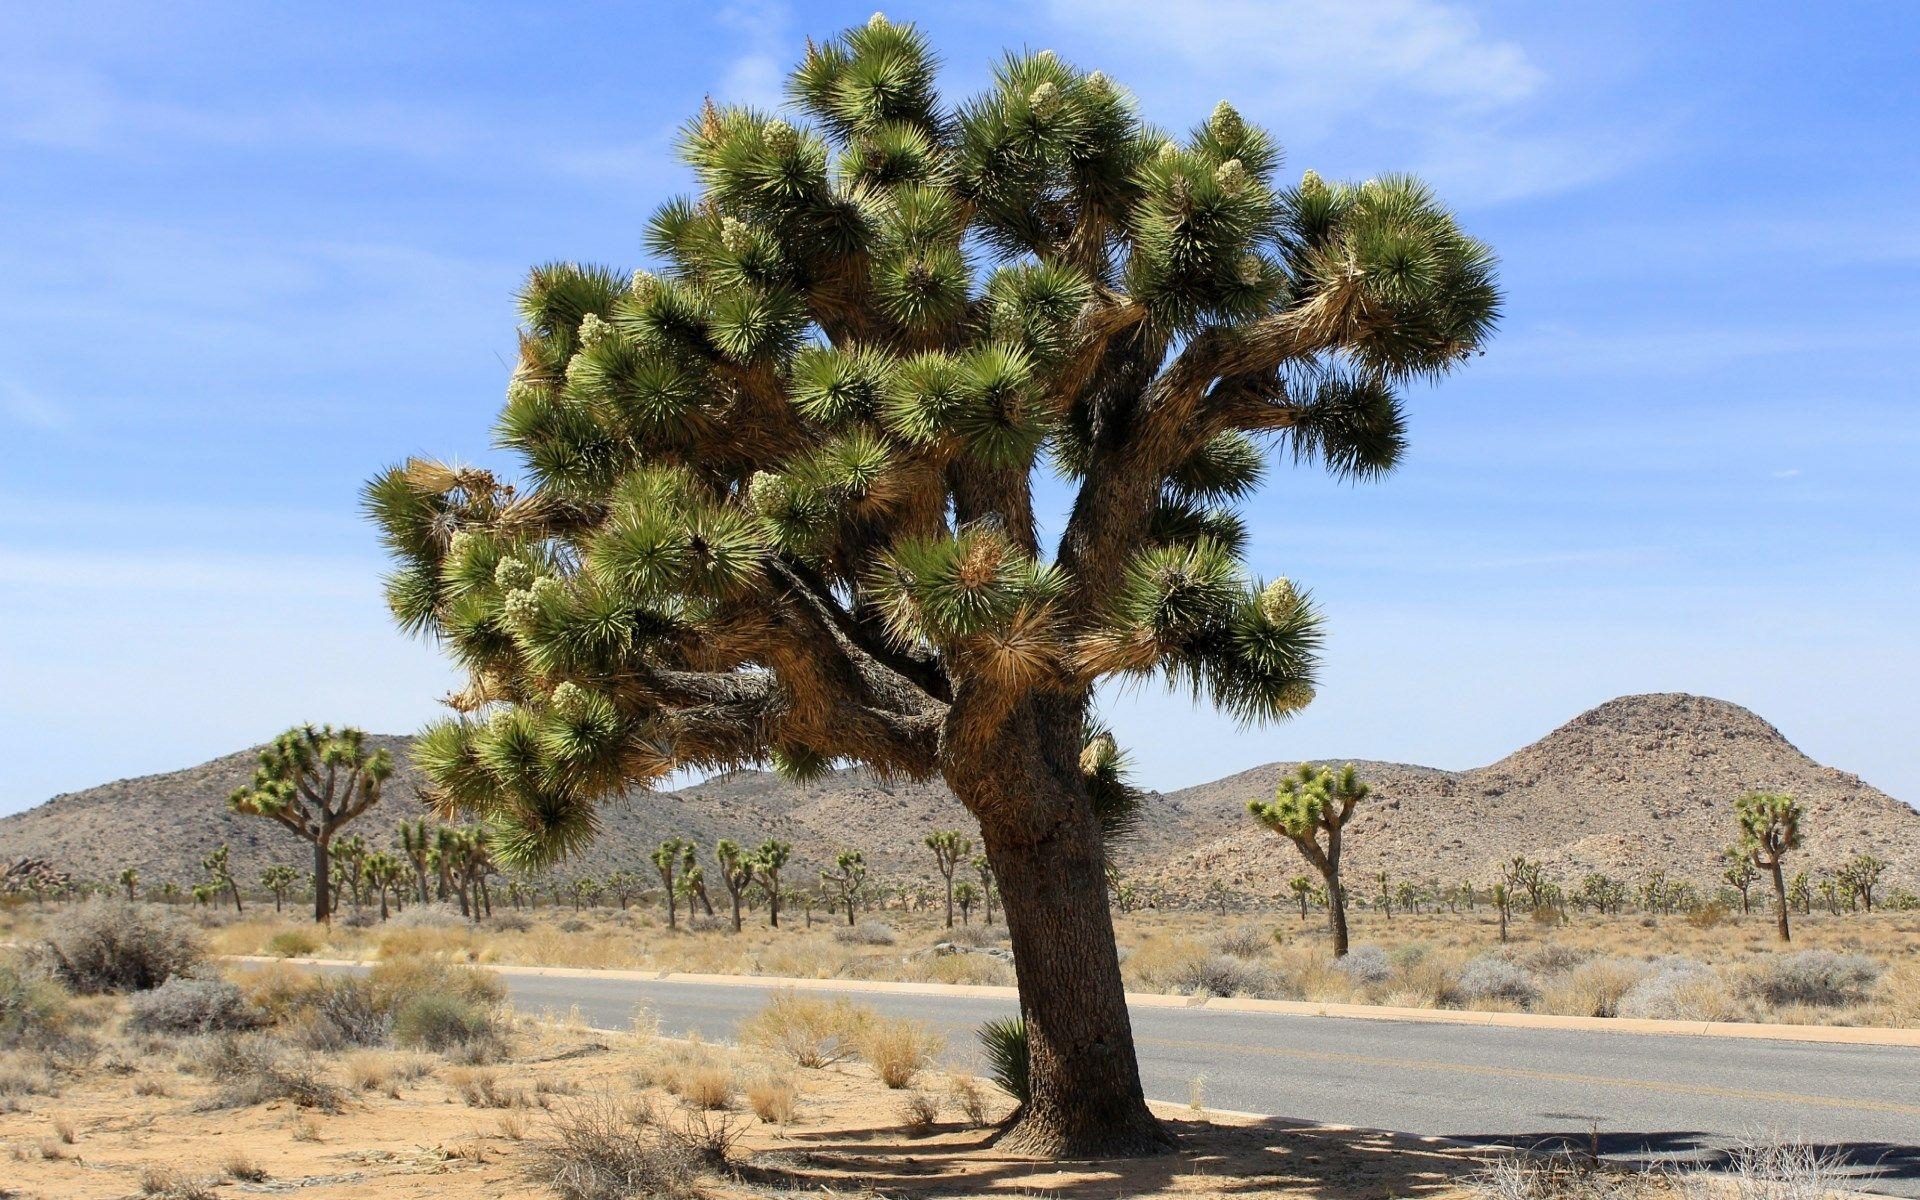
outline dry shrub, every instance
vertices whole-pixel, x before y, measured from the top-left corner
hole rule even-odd
[[[346,1055],[344,1063],[350,1086],[356,1090],[381,1091],[403,1082],[411,1082],[434,1073],[434,1060],[424,1055],[365,1050]]]
[[[795,1118],[800,1090],[796,1079],[790,1074],[766,1072],[755,1077],[745,1086],[745,1098],[750,1109],[761,1121],[783,1127],[792,1123]]]
[[[971,1073],[956,1070],[951,1076],[949,1082],[949,1094],[954,1104],[965,1117],[969,1125],[976,1128],[989,1124],[990,1110],[987,1092]]]
[[[72,991],[83,994],[139,991],[157,987],[173,975],[185,974],[203,959],[202,946],[192,930],[169,914],[154,908],[101,897],[65,909],[52,919],[38,953],[50,973]]]
[[[1545,989],[1540,1007],[1545,1011],[1574,1016],[1616,1017],[1624,996],[1648,973],[1644,964],[1620,958],[1602,958],[1581,963]]]
[[[428,991],[411,997],[401,1003],[393,1015],[393,1038],[400,1046],[419,1047],[472,1062],[490,1061],[502,1056],[507,1040],[507,1029],[495,1010],[462,996]]]
[[[195,1071],[219,1083],[218,1090],[195,1106],[200,1111],[231,1109],[284,1100],[298,1106],[335,1114],[345,1110],[347,1096],[340,1088],[324,1079],[312,1059],[293,1055],[282,1043],[262,1034],[225,1034],[208,1040],[190,1064]]]
[[[44,1049],[69,1039],[73,1034],[75,1017],[74,1006],[68,993],[52,979],[33,971],[0,962],[0,1044],[26,1049]]]
[[[648,1106],[627,1104],[604,1098],[571,1103],[554,1110],[552,1137],[532,1147],[526,1173],[530,1181],[553,1192],[562,1200],[628,1200],[641,1197],[690,1200],[697,1195],[699,1156],[688,1140],[663,1129]]]
[[[942,1098],[936,1094],[915,1090],[903,1097],[900,1108],[903,1126],[910,1134],[923,1135],[931,1132],[942,1110]]]
[[[1272,933],[1256,925],[1244,924],[1215,935],[1212,941],[1214,949],[1220,953],[1243,959],[1257,959],[1267,954],[1276,944]]]
[[[1739,992],[1772,1007],[1799,1005],[1829,1007],[1865,1003],[1885,968],[1867,955],[1814,949],[1787,954],[1771,954],[1749,965],[1739,978]]]
[[[1461,1000],[1470,1005],[1484,1005],[1490,1002],[1511,1005],[1522,1009],[1530,1007],[1540,999],[1541,991],[1529,972],[1522,966],[1494,955],[1483,954],[1468,961],[1454,985]]]
[[[856,926],[842,926],[836,929],[833,936],[835,941],[845,945],[891,946],[896,943],[897,937],[893,929],[884,922],[869,919],[862,921]]]
[[[1269,972],[1259,964],[1221,952],[1193,959],[1171,974],[1168,980],[1173,990],[1182,993],[1223,997],[1264,995],[1273,989]]]
[[[126,1028],[134,1032],[183,1036],[256,1029],[266,1022],[266,1014],[249,1002],[239,987],[226,981],[175,976],[156,988],[134,995]]]
[[[223,1165],[223,1172],[234,1181],[257,1183],[266,1181],[269,1177],[269,1173],[241,1151],[235,1151],[228,1156]]]
[[[732,1072],[723,1066],[711,1065],[685,1072],[677,1081],[678,1086],[673,1089],[682,1100],[699,1110],[721,1110],[733,1108],[736,1090]]]
[[[869,1022],[860,1040],[861,1054],[888,1088],[899,1089],[908,1086],[920,1072],[930,1066],[944,1046],[944,1040],[925,1023],[905,1018],[876,1017]]]
[[[1722,977],[1709,966],[1685,958],[1671,957],[1655,963],[1649,973],[1634,983],[1621,998],[1617,1011],[1619,1017],[1709,1021],[1734,1020],[1741,1015],[1739,1007]]]
[[[140,1194],[159,1200],[217,1200],[217,1194],[213,1189],[217,1180],[187,1175],[165,1165],[151,1165],[143,1169],[140,1179]]]
[[[487,1068],[465,1067],[453,1067],[446,1072],[445,1081],[470,1108],[508,1109],[527,1106],[526,1092],[518,1088],[502,1087],[495,1071]]]
[[[1909,961],[1895,964],[1882,977],[1875,996],[1881,1023],[1897,1026],[1920,1026],[1920,962]]]
[[[840,998],[824,999],[787,988],[774,992],[765,1008],[740,1023],[739,1039],[742,1044],[774,1053],[803,1068],[818,1069],[849,1059],[858,1054],[862,1038],[876,1017],[872,1010]]]

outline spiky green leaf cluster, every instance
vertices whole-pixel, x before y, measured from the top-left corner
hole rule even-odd
[[[801,778],[853,760],[920,777],[942,770],[944,713],[959,697],[992,694],[991,713],[1038,692],[1087,698],[1102,675],[1159,676],[1252,721],[1285,715],[1310,699],[1320,633],[1313,606],[1287,583],[1258,587],[1240,562],[1248,537],[1241,513],[1276,451],[1358,478],[1389,470],[1406,444],[1398,385],[1449,370],[1484,342],[1499,311],[1491,257],[1417,181],[1283,182],[1277,142],[1224,102],[1180,138],[1145,123],[1126,89],[1049,51],[1008,55],[979,95],[952,106],[936,92],[937,60],[920,29],[880,17],[807,49],[779,113],[709,102],[680,131],[695,192],[662,204],[644,228],[645,270],[556,262],[534,268],[520,293],[521,345],[496,433],[522,469],[515,485],[482,469],[414,460],[370,482],[365,502],[395,560],[386,599],[402,628],[435,637],[468,674],[452,719],[427,732],[420,759],[443,806],[489,820],[503,862],[546,864],[593,836],[597,801],[685,766],[767,765]],[[1071,521],[1120,525],[1091,562],[1042,547],[1031,479],[1043,459],[1079,485]],[[1115,758],[1096,756],[1088,787],[1099,791]]]

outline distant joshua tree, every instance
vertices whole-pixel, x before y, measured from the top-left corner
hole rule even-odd
[[[972,854],[973,842],[958,830],[938,830],[926,836],[924,844],[934,853],[937,868],[945,883],[945,919],[947,928],[954,928],[955,872],[959,864]]]
[[[312,846],[315,877],[323,882],[331,877],[331,846],[340,829],[376,805],[394,768],[391,756],[384,750],[369,750],[362,730],[308,725],[288,730],[260,753],[260,764],[250,785],[234,792],[229,801],[233,811],[274,819]],[[315,886],[315,921],[326,922],[331,914],[329,888]]]
[[[822,885],[831,889],[844,909],[849,927],[856,925],[856,905],[866,889],[867,869],[862,851],[846,850],[836,855],[834,868],[821,871]]]
[[[1307,876],[1295,876],[1289,880],[1288,889],[1298,903],[1301,918],[1303,922],[1307,919],[1309,899],[1314,889],[1312,881]]]
[[[401,851],[412,869],[416,878],[419,900],[423,905],[432,901],[429,881],[429,870],[434,865],[435,851],[435,828],[425,817],[414,820],[401,820],[397,827]]]
[[[230,893],[237,913],[243,911],[241,896],[230,866],[230,851],[227,844],[222,843],[202,859],[202,867],[208,877],[208,883],[213,889],[213,896],[217,897],[222,890]]]
[[[764,883],[769,905],[769,927],[779,928],[779,917],[783,896],[779,874],[791,858],[792,847],[789,843],[775,839],[767,839],[753,853],[753,864]]]
[[[1794,797],[1788,794],[1752,792],[1739,798],[1735,805],[1740,831],[1740,846],[1754,866],[1770,873],[1776,897],[1778,937],[1783,943],[1791,940],[1786,890],[1781,863],[1785,854],[1799,848],[1801,809]]]
[[[983,923],[990,926],[994,923],[994,902],[997,886],[990,861],[985,854],[974,855],[971,863],[978,877],[983,909]]]
[[[1874,890],[1888,863],[1870,854],[1863,853],[1851,860],[1839,870],[1838,877],[1843,887],[1860,900],[1866,913],[1874,911]]]
[[[1329,926],[1336,958],[1346,955],[1349,947],[1344,894],[1340,879],[1343,832],[1359,802],[1369,796],[1370,787],[1360,780],[1352,763],[1337,772],[1302,762],[1295,772],[1281,781],[1272,801],[1250,801],[1249,810],[1262,825],[1292,841],[1305,859],[1322,875],[1328,896]]]
[[[136,891],[139,881],[139,872],[137,868],[130,866],[121,870],[118,876],[118,883],[124,888],[128,902],[133,902],[136,898]]]
[[[1727,864],[1722,873],[1723,880],[1738,892],[1743,915],[1751,913],[1750,889],[1758,877],[1758,871],[1751,857],[1741,845],[1731,845],[1724,850],[1723,856]]]
[[[411,873],[410,867],[392,853],[383,850],[370,852],[362,862],[362,874],[377,895],[381,921],[390,919],[389,896],[405,885]]]
[[[970,925],[970,914],[972,907],[980,900],[980,892],[977,886],[969,881],[962,881],[955,890],[954,899],[960,909],[962,925]]]
[[[754,856],[746,852],[734,840],[722,838],[716,845],[715,854],[722,873],[722,881],[729,895],[732,924],[735,933],[742,930],[742,906],[745,895],[755,878],[756,865]]]
[[[684,858],[690,857],[693,852],[693,844],[685,839],[676,837],[663,841],[649,857],[661,879],[668,909],[669,929],[677,928],[677,903],[678,891],[676,875]]]
[[[614,896],[621,910],[626,911],[630,902],[643,888],[643,880],[631,870],[619,869],[610,873],[605,882],[607,891]]]
[[[287,893],[298,880],[300,873],[293,867],[281,864],[276,864],[263,869],[260,878],[261,886],[274,897],[276,914],[282,911]]]

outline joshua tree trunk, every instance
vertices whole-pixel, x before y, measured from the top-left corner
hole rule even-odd
[[[328,923],[331,915],[330,902],[331,859],[329,842],[323,838],[313,841],[314,901],[314,919],[316,923]]]
[[[999,1140],[1001,1149],[1053,1157],[1114,1157],[1164,1152],[1173,1139],[1146,1108],[1125,1000],[1107,895],[1105,850],[1097,817],[1079,771],[1079,712],[1035,713],[1029,726],[1038,737],[1014,739],[1026,753],[955,756],[952,764],[983,769],[978,776],[949,768],[948,783],[981,821],[986,852],[1002,892],[1002,909],[1018,965],[1018,988],[1029,1039],[1030,1096]]]
[[[1770,871],[1776,895],[1777,931],[1779,939],[1783,942],[1791,942],[1785,883],[1779,858],[1777,855],[1770,864]]]
[[[1329,926],[1335,958],[1345,957],[1349,950],[1349,937],[1344,894],[1340,878],[1340,870],[1336,860],[1329,868],[1325,875],[1325,885],[1327,890]]]

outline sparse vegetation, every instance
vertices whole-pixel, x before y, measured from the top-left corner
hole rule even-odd
[[[202,960],[202,946],[191,930],[168,913],[152,907],[103,898],[96,898],[63,909],[48,924],[39,950],[50,972],[71,990],[84,994],[139,991],[157,987],[174,976],[187,973]]]

